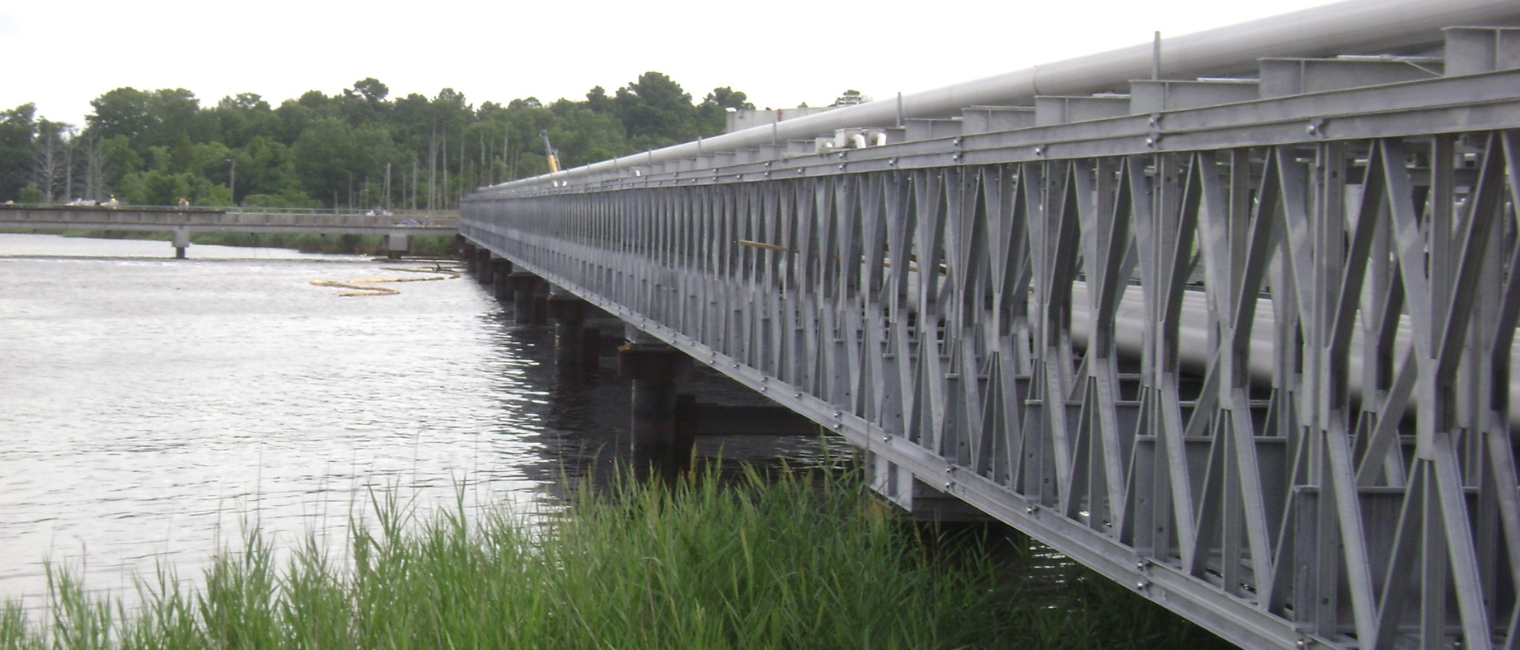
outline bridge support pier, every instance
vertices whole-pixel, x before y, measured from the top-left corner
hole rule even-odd
[[[409,236],[405,233],[389,233],[387,236],[387,257],[390,259],[397,259],[409,251]]]
[[[476,260],[475,267],[475,273],[477,281],[483,285],[490,285],[492,281],[493,262],[491,252],[484,248],[480,248],[475,253]]]
[[[513,294],[508,278],[513,272],[513,265],[510,261],[503,258],[497,258],[493,260],[494,266],[492,270],[492,287],[494,297],[501,302],[511,299]]]
[[[585,328],[585,322],[588,304],[583,300],[554,286],[546,301],[546,316],[555,322],[555,336],[556,364],[562,366],[579,366],[588,370],[594,370],[598,360],[593,356],[588,364]]]
[[[466,272],[473,273],[477,270],[477,258],[476,253],[478,249],[475,245],[467,241],[461,241],[459,245],[459,254],[464,260]]]
[[[175,249],[175,259],[186,259],[187,248],[190,244],[189,230],[186,228],[177,228],[173,231],[172,240],[172,244]]]
[[[513,272],[508,275],[508,283],[513,296],[513,302],[516,322],[521,323],[535,322],[536,302],[537,294],[542,281],[538,276],[524,272]]]
[[[632,380],[631,435],[632,457],[636,464],[663,463],[675,459],[675,454],[681,451],[677,434],[677,382],[689,377],[691,372],[691,359],[682,353],[641,333],[630,335],[630,342],[618,351],[619,377]]]

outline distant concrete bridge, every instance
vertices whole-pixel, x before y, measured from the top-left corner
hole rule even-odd
[[[458,231],[458,211],[397,211],[386,215],[338,210],[302,209],[179,208],[140,206],[115,207],[101,206],[30,206],[0,205],[0,228],[43,229],[83,229],[172,232],[176,257],[184,259],[192,232],[224,231],[258,233],[306,233],[386,235],[388,250],[394,253],[406,252],[412,235],[456,235]]]
[[[555,302],[588,302],[630,325],[625,371],[634,378],[635,446],[667,445],[668,405],[680,362],[706,364],[841,435],[869,453],[877,490],[909,510],[954,503],[1010,524],[1112,579],[1247,648],[1487,648],[1520,646],[1520,485],[1515,466],[1520,399],[1513,346],[1520,308],[1520,3],[1513,0],[1357,0],[1307,11],[791,120],[478,191],[466,200],[459,232],[477,249],[474,266],[522,294],[552,283]],[[569,323],[584,309],[558,309]]]

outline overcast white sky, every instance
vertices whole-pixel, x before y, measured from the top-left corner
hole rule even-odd
[[[1327,0],[1280,0],[1268,3],[1219,0],[1078,0],[1062,2],[1019,0],[961,0],[954,2],[873,3],[826,0],[726,3],[693,0],[498,2],[456,0],[348,2],[281,0],[233,3],[198,0],[7,0],[0,8],[0,109],[34,101],[41,116],[82,125],[91,99],[115,87],[190,89],[206,107],[241,91],[261,94],[273,105],[312,89],[334,94],[368,76],[388,84],[393,98],[416,92],[432,97],[444,86],[463,92],[472,104],[525,97],[582,99],[588,89],[599,84],[611,92],[651,69],[669,74],[699,101],[712,88],[726,85],[745,92],[759,108],[827,104],[848,87],[880,99],[1151,40],[1152,31],[1178,35],[1324,4]]]

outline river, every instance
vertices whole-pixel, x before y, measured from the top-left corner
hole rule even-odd
[[[44,560],[82,571],[91,590],[130,593],[134,575],[151,578],[160,562],[177,567],[181,579],[191,581],[222,546],[239,542],[244,522],[253,522],[282,549],[315,531],[338,553],[349,521],[368,517],[371,491],[395,489],[424,513],[462,501],[467,508],[506,501],[525,512],[556,506],[560,478],[577,479],[625,449],[629,390],[609,369],[591,376],[555,370],[551,327],[523,325],[471,278],[393,269],[432,270],[433,263],[380,261],[358,256],[310,255],[275,249],[192,246],[188,260],[174,260],[167,242],[69,238],[32,234],[0,234],[0,599],[33,602],[46,590]],[[804,465],[820,458],[813,439],[757,440],[702,439],[697,453],[733,461],[782,457]],[[312,281],[398,277],[443,279],[392,284],[395,295],[354,297]],[[708,403],[754,399],[708,377],[696,383]]]

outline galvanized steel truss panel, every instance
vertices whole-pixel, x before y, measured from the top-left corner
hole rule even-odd
[[[855,153],[531,191],[477,195],[467,203],[461,233],[847,437],[871,454],[878,491],[910,508],[926,486],[953,495],[1235,642],[1254,647],[1317,643],[1339,647],[1516,647],[1520,558],[1511,346],[1520,308],[1520,77],[1514,71],[884,147]]]

